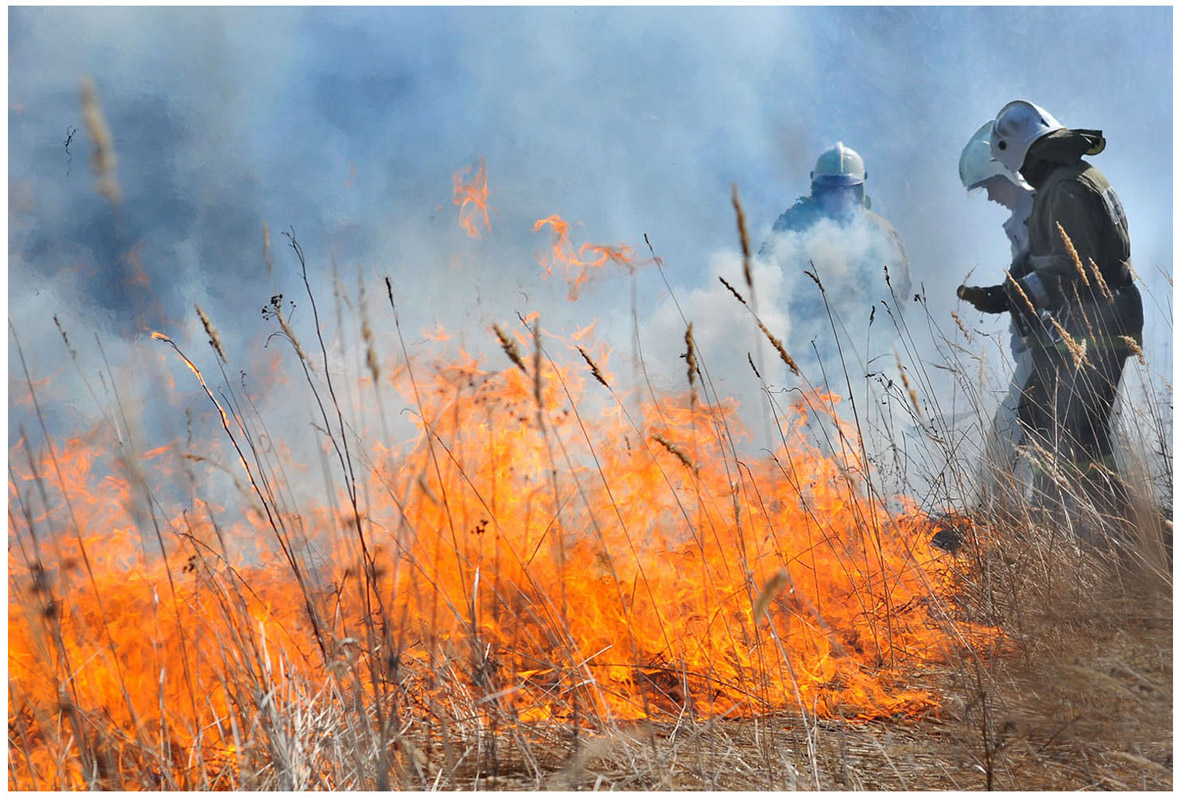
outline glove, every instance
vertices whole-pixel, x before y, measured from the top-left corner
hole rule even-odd
[[[1010,303],[1003,286],[982,287],[961,285],[957,289],[957,296],[982,312],[994,314],[1005,312],[1010,309]]]

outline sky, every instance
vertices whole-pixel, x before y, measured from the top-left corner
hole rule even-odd
[[[1008,264],[1007,211],[963,190],[956,170],[961,149],[975,130],[1012,98],[1032,99],[1068,126],[1103,130],[1108,150],[1093,159],[1118,191],[1130,221],[1134,266],[1145,282],[1145,348],[1155,379],[1172,379],[1173,9],[1167,7],[528,7],[226,7],[9,7],[9,314],[34,380],[49,379],[53,424],[94,411],[81,376],[98,383],[105,355],[127,390],[174,419],[194,402],[171,357],[149,332],[167,333],[193,357],[213,362],[193,306],[202,305],[233,353],[231,370],[252,370],[272,352],[262,309],[275,294],[297,303],[293,324],[310,332],[310,315],[297,261],[282,232],[294,232],[307,257],[310,284],[327,308],[333,304],[333,275],[355,295],[361,278],[379,299],[389,276],[410,348],[424,347],[440,324],[467,347],[498,354],[490,329],[536,310],[546,328],[562,336],[595,323],[590,340],[611,346],[622,374],[635,325],[658,378],[683,379],[684,310],[707,343],[703,355],[725,390],[750,389],[746,354],[757,337],[716,278],[741,279],[741,258],[731,191],[737,189],[756,248],[778,215],[808,190],[808,174],[819,153],[840,140],[864,156],[873,209],[891,222],[904,243],[914,287],[945,330],[955,309],[970,327],[1004,337],[1005,321],[956,304],[954,289],[966,279],[992,285]],[[664,268],[606,269],[569,301],[566,284],[540,267],[553,235],[533,224],[556,213],[569,224],[571,242],[630,247],[639,261],[658,255]],[[118,204],[99,194],[90,162],[95,147],[79,101],[82,77],[91,78],[117,157]],[[489,217],[470,238],[453,201],[453,174],[486,167]],[[783,274],[761,265],[754,272],[760,315],[793,352]],[[9,333],[10,439],[28,418],[16,396],[25,379]],[[66,328],[81,367],[72,366],[53,317]],[[177,376],[174,394],[145,387],[169,373]],[[394,330],[387,314],[372,322],[387,341]]]

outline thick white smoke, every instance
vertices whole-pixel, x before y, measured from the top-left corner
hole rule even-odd
[[[99,332],[116,374],[137,372],[126,363],[164,360],[177,394],[126,385],[184,435],[184,409],[216,424],[189,374],[129,319],[150,316],[208,371],[216,372],[193,306],[200,303],[219,327],[231,356],[230,378],[264,381],[279,342],[259,312],[272,294],[297,302],[292,325],[311,347],[311,313],[293,255],[280,232],[293,227],[308,256],[310,280],[325,309],[343,308],[345,333],[358,338],[357,274],[366,279],[373,333],[384,353],[398,348],[381,278],[390,275],[408,348],[430,348],[428,332],[443,324],[460,344],[488,353],[491,366],[505,364],[489,328],[537,310],[546,329],[564,336],[595,322],[589,344],[610,344],[619,375],[631,377],[633,287],[644,358],[673,387],[683,386],[684,323],[690,320],[718,395],[762,396],[750,360],[776,390],[798,386],[747,312],[716,277],[746,294],[729,191],[737,183],[755,244],[766,238],[772,221],[806,186],[815,157],[839,138],[865,156],[875,208],[898,229],[910,261],[914,289],[930,301],[905,311],[916,349],[903,357],[937,363],[926,313],[948,331],[955,287],[973,268],[978,282],[998,281],[1008,258],[1000,211],[963,191],[954,168],[966,137],[1006,102],[1021,95],[1042,104],[1069,126],[1103,128],[1109,148],[1095,160],[1119,192],[1131,222],[1135,265],[1148,284],[1145,348],[1155,374],[1171,379],[1171,186],[1171,28],[1169,8],[638,8],[128,9],[24,7],[9,14],[10,316],[27,351],[34,380],[72,378],[73,367],[51,319],[59,314],[100,397],[103,366],[92,337]],[[571,304],[560,278],[544,278],[536,259],[551,243],[532,223],[555,212],[571,223],[574,243],[629,244],[642,261],[650,238],[685,320],[654,267],[605,275]],[[805,370],[817,365],[811,341],[821,333],[801,327],[791,302],[819,296],[795,264],[755,263],[753,296],[760,318]],[[78,76],[92,75],[112,134],[124,201],[119,216],[94,192],[89,140],[79,117]],[[869,313],[845,265],[818,241],[780,243],[809,253],[826,287],[851,340],[865,339]],[[470,240],[457,224],[450,175],[482,156],[487,159],[491,229]],[[307,408],[288,385],[270,400],[307,429]],[[1046,69],[1082,52],[1105,52],[1103,70]],[[872,345],[891,351],[893,321],[879,309],[869,332]],[[970,330],[1005,336],[1007,323],[960,308]],[[29,418],[10,400],[10,436]],[[262,224],[270,225],[272,271],[262,248]],[[864,372],[875,371],[877,351],[865,350]],[[139,288],[131,251],[151,286]],[[10,393],[19,380],[10,343]],[[337,281],[349,291],[349,301],[333,299]],[[87,396],[73,381],[64,395]]]

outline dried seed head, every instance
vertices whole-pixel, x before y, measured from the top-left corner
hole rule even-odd
[[[762,379],[761,375],[755,365],[752,358],[750,353],[748,351],[748,361],[757,378]]]
[[[736,185],[732,185],[732,203],[736,212],[738,228],[743,255],[743,272],[746,283],[753,297],[753,282],[750,263],[751,249],[745,221],[745,216],[740,202]]]
[[[1071,240],[1060,223],[1056,222],[1056,226],[1064,243],[1066,249],[1071,259],[1085,286],[1090,286],[1090,282],[1082,265],[1078,254]]]
[[[199,304],[194,306],[200,319],[209,338],[209,342],[223,363],[227,363],[227,360],[218,331]]]
[[[1013,285],[1017,294],[1022,301],[1029,313],[1036,315],[1036,310],[1032,302],[1029,298],[1020,282],[1012,277],[1011,273],[1006,270],[1005,275],[1006,281]]]
[[[362,320],[362,336],[365,342],[366,352],[366,364],[376,384],[380,380],[380,368],[372,342],[372,335],[367,318]]]
[[[698,369],[692,333],[692,323],[689,323],[685,331],[686,355],[688,378],[690,389],[694,386]]]
[[[759,328],[771,343],[778,353],[782,361],[787,365],[794,375],[800,377],[800,370],[792,357],[788,354],[781,341],[772,334],[765,326],[762,321],[758,321]]]
[[[1094,260],[1089,258],[1089,262],[1094,280],[1099,289],[1101,295],[1106,301],[1111,302],[1115,299],[1106,281],[1097,266]]]
[[[579,346],[576,348],[591,369],[592,375],[595,379],[605,387],[611,388],[597,365],[583,347]]]
[[[896,363],[899,369],[900,377],[904,387],[907,391],[910,401],[918,417],[922,418],[924,415],[919,404],[916,391],[911,384],[906,371],[897,353],[895,353]]]
[[[508,336],[498,325],[494,324],[493,327],[494,331],[497,336],[502,348],[510,359],[523,373],[527,373],[527,370],[520,355],[519,348],[515,339]]]
[[[826,292],[824,287],[820,279],[813,271],[805,270],[803,273],[813,281],[818,287],[821,290],[822,294]],[[815,267],[813,263],[810,260],[809,263],[814,269]]]
[[[1051,316],[1050,319],[1051,324],[1060,336],[1062,342],[1066,347],[1076,368],[1086,361],[1086,351],[1085,340],[1082,344],[1075,340],[1065,328],[1056,319]]]
[[[959,315],[955,311],[951,311],[951,315],[961,332],[966,338],[971,339],[972,336]]]
[[[764,585],[753,606],[753,616],[756,623],[760,620],[763,613],[774,597],[789,583],[790,575],[786,569],[780,569]]]
[[[1138,343],[1133,337],[1127,336],[1119,336],[1121,341],[1125,343],[1133,354],[1136,355],[1141,365],[1147,366],[1147,364],[1142,347]]]
[[[743,298],[731,284],[719,275],[718,279],[740,303],[746,306],[747,302]]]
[[[280,308],[277,307],[274,314],[279,322],[281,328],[292,344],[299,359],[306,364],[309,368],[313,368],[312,362],[308,359],[292,329],[283,315]]]
[[[695,473],[697,469],[692,463],[688,456],[673,443],[659,433],[652,434],[652,439],[659,443],[679,460],[686,468]]]
[[[364,281],[359,278],[359,290],[358,303],[362,317],[361,332],[366,351],[366,364],[373,378],[375,385],[380,381],[380,369],[373,342],[373,336],[367,314],[367,304],[365,300],[365,292]]]
[[[113,205],[118,206],[121,199],[121,191],[115,176],[115,169],[117,161],[113,145],[113,139],[98,102],[96,86],[91,78],[85,77],[81,80],[80,90],[83,120],[94,145],[91,161],[92,170],[96,176],[96,190]]]

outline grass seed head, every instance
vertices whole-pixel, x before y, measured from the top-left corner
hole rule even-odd
[[[918,417],[925,417],[920,406],[916,391],[911,384],[907,373],[897,353],[895,353],[895,357],[902,383],[907,392],[910,402]]]
[[[113,205],[118,206],[121,200],[121,190],[115,175],[117,160],[113,144],[113,137],[107,124],[97,97],[97,91],[94,81],[87,76],[81,80],[80,90],[83,120],[94,145],[91,161],[92,169],[96,177],[96,191]]]
[[[1110,302],[1114,301],[1113,295],[1107,283],[1094,260],[1089,258],[1088,260],[1094,280],[1099,289],[1101,295],[1106,301]]]
[[[597,365],[582,346],[575,347],[591,369],[592,375],[598,382],[609,389],[611,388]]]
[[[277,306],[274,314],[278,321],[282,330],[291,342],[299,359],[305,363],[309,368],[313,368],[311,360],[306,355],[293,331],[289,325],[280,308]]]
[[[698,368],[695,352],[692,333],[692,323],[688,323],[685,334],[687,371],[689,384],[691,388],[694,386]]]
[[[359,278],[359,294],[358,301],[362,319],[361,332],[366,352],[366,364],[373,378],[375,385],[380,381],[380,367],[375,351],[372,331],[369,322],[367,312],[367,304],[365,300],[365,292],[364,281]]]
[[[781,359],[789,368],[795,376],[799,377],[801,373],[793,358],[788,354],[781,341],[772,334],[763,323],[762,321],[758,321],[759,328],[771,343],[778,353]]]
[[[508,336],[497,324],[493,324],[493,329],[504,351],[509,358],[523,373],[528,373],[520,354],[519,348],[516,341]]]
[[[951,311],[951,315],[964,337],[970,340],[972,336],[959,315],[954,310]]]
[[[1050,320],[1051,324],[1060,337],[1062,342],[1068,351],[1076,368],[1082,365],[1086,360],[1086,350],[1085,341],[1081,343],[1073,338],[1067,330],[1051,315]]]
[[[1078,253],[1074,246],[1072,241],[1065,231],[1061,223],[1056,222],[1056,226],[1064,243],[1066,249],[1071,259],[1085,286],[1090,287],[1090,282],[1080,260]]]
[[[697,468],[693,464],[687,455],[678,447],[661,434],[657,433],[652,435],[652,439],[659,443],[682,463],[686,468],[695,473],[697,472]]]
[[[1010,272],[1005,270],[1005,278],[1007,282],[1012,284],[1017,294],[1030,314],[1036,315],[1036,309],[1024,289],[1021,283],[1017,279],[1013,278]]]
[[[196,311],[200,319],[209,338],[209,342],[223,363],[227,362],[220,336],[217,329],[212,323],[200,305],[195,305]]]
[[[744,212],[740,202],[736,185],[732,185],[732,202],[736,212],[738,228],[743,255],[743,274],[749,290],[753,293],[753,281],[750,263],[751,250],[749,238],[746,226]]]
[[[1147,364],[1142,347],[1139,344],[1132,336],[1119,336],[1121,341],[1122,341],[1127,345],[1129,349],[1138,359],[1141,365],[1147,367]]]
[[[719,275],[718,279],[742,305],[747,306],[747,302],[727,280]]]
[[[813,270],[805,270],[803,273],[816,284],[823,294],[826,293],[825,289],[821,281],[814,271],[815,267],[811,261],[808,263],[812,266]]]

